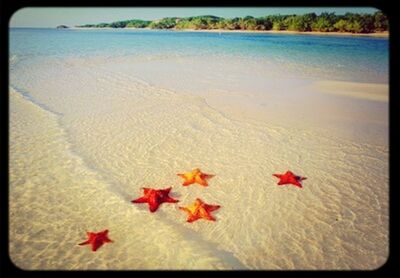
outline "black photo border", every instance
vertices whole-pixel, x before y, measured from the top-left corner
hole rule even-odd
[[[396,6],[396,1],[369,0],[359,1],[352,0],[334,1],[310,1],[267,0],[261,1],[248,0],[243,2],[235,1],[222,1],[218,0],[212,1],[185,1],[177,0],[169,1],[153,0],[125,1],[115,0],[102,2],[98,1],[76,0],[63,1],[37,0],[9,0],[0,2],[0,23],[1,35],[0,39],[1,73],[0,77],[2,89],[0,93],[1,115],[1,129],[5,134],[1,135],[2,154],[1,158],[4,164],[2,168],[0,202],[1,209],[0,238],[0,277],[23,277],[27,276],[50,277],[61,275],[77,275],[85,277],[103,277],[109,275],[113,277],[134,277],[138,275],[159,275],[158,271],[55,271],[41,270],[29,271],[20,269],[12,263],[9,255],[8,228],[9,144],[9,110],[8,103],[9,51],[8,47],[9,21],[13,14],[20,9],[26,7],[317,7],[371,7],[379,9],[389,17],[389,84],[390,88],[389,109],[389,188],[390,195],[389,204],[389,256],[385,264],[375,270],[343,270],[333,271],[317,270],[313,271],[291,270],[257,271],[253,270],[233,271],[164,271],[169,275],[229,275],[235,274],[241,275],[252,275],[294,277],[299,275],[310,276],[339,277],[355,276],[359,275],[363,277],[400,277],[400,267],[397,220],[399,220],[398,209],[399,190],[396,182],[392,182],[393,171],[397,165],[398,159],[396,155],[398,149],[395,122],[399,93],[397,72],[395,69],[399,61],[398,56],[400,31],[398,21],[400,11]]]

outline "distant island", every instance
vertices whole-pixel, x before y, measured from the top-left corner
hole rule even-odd
[[[312,13],[301,15],[270,15],[257,18],[250,16],[227,19],[221,17],[209,15],[180,18],[178,17],[169,17],[158,20],[151,21],[135,19],[120,21],[109,23],[89,24],[76,26],[78,28],[137,28],[160,29],[185,30],[233,30],[256,31],[269,31],[267,30],[280,31],[315,32],[341,32],[366,34],[371,33],[388,32],[388,20],[386,15],[379,11],[372,14],[367,14],[347,13],[343,15],[337,15],[333,13],[324,12],[319,15]]]
[[[70,28],[68,26],[64,25],[60,25],[55,28],[59,29],[61,29]]]

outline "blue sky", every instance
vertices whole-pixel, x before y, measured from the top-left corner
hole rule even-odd
[[[183,17],[201,15],[213,15],[227,18],[242,17],[249,15],[256,17],[272,14],[302,14],[312,12],[319,14],[326,11],[338,14],[343,14],[347,12],[362,13],[373,13],[378,10],[374,8],[349,8],[351,7],[331,8],[326,7],[320,8],[257,8],[242,8],[244,7],[234,8],[230,7],[212,8],[171,8],[166,8],[23,8],[14,13],[10,21],[10,27],[55,27],[62,24],[70,26],[116,21],[130,19],[138,19],[151,20],[174,16],[179,17]]]

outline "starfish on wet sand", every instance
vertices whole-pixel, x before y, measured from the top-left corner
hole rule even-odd
[[[168,187],[170,188],[163,189],[159,189],[143,188],[144,192],[144,196],[141,197],[137,199],[130,201],[133,203],[148,203],[150,212],[155,212],[161,204],[165,202],[170,203],[175,203],[179,201],[174,199],[169,196],[169,193],[172,187]]]
[[[273,174],[273,176],[274,176],[280,179],[280,180],[277,185],[292,184],[298,187],[302,188],[301,181],[306,179],[308,178],[304,177],[298,176],[291,172],[292,171],[288,171],[284,174]]]
[[[108,231],[107,229],[105,230],[97,233],[93,232],[87,232],[88,240],[87,240],[84,242],[77,244],[80,245],[84,245],[91,244],[92,246],[92,251],[94,252],[99,248],[105,243],[114,242],[108,238]]]
[[[185,186],[187,186],[194,183],[197,183],[203,186],[208,186],[207,179],[208,179],[214,176],[215,175],[210,174],[202,173],[200,169],[198,168],[196,168],[189,172],[184,173],[180,174],[176,174],[181,177],[185,180],[182,185]]]
[[[215,219],[211,214],[211,212],[220,208],[220,206],[218,205],[211,205],[204,203],[201,199],[197,198],[193,204],[186,207],[179,207],[179,209],[184,211],[188,213],[188,215],[187,222],[191,223],[192,222],[202,218],[205,219],[212,221],[215,221]]]

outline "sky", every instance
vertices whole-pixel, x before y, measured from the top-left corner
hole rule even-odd
[[[258,17],[273,14],[301,14],[313,12],[319,14],[322,12],[335,12],[335,14],[343,14],[347,12],[362,13],[374,13],[378,9],[365,7],[359,8],[344,7],[336,8],[323,7],[319,8],[280,8],[276,7],[272,8],[259,8],[244,7],[232,8],[234,7],[208,8],[146,8],[139,7],[135,8],[46,8],[32,7],[30,8],[23,8],[15,12],[10,19],[10,27],[55,27],[62,24],[72,27],[73,26],[87,24],[108,23],[121,20],[134,19],[152,20],[159,19],[166,17],[183,17],[203,15],[213,15],[226,18],[243,17],[248,15]]]

